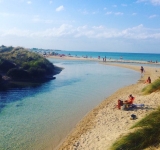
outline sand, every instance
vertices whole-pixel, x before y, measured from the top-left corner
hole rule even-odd
[[[111,145],[115,142],[115,140],[125,134],[130,133],[130,127],[149,113],[157,108],[158,105],[160,105],[159,96],[160,98],[160,92],[155,92],[151,94],[147,95],[143,95],[141,91],[148,84],[144,84],[144,82],[150,75],[152,82],[160,77],[160,68],[156,68],[144,66],[145,72],[141,77],[136,83],[120,89],[116,92],[103,101],[100,105],[95,108],[84,117],[76,126],[73,130],[60,145],[57,149],[60,150],[109,150]],[[116,105],[118,99],[126,100],[131,93],[135,98],[134,104],[142,104],[146,105],[142,108],[136,109],[132,111],[126,111],[117,109]],[[136,66],[127,64],[118,63],[100,62],[104,65],[112,65],[126,68],[135,70],[140,72],[140,66]],[[135,120],[130,119],[132,114],[134,114],[139,118]]]
[[[73,60],[82,60],[86,61],[84,60],[89,61],[95,61],[102,62],[103,61],[101,57],[100,59],[93,57],[86,57],[88,58],[84,57],[80,57],[76,56],[78,57],[72,56],[67,56],[69,55],[64,56],[54,55],[49,55],[45,57],[47,57],[57,59]],[[142,61],[130,60],[116,59],[106,59],[106,62],[115,62],[122,63],[120,62],[127,63],[132,63],[147,64],[160,64],[160,62],[154,63],[156,62],[150,62],[144,61],[140,60]]]

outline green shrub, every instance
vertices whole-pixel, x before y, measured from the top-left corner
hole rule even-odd
[[[2,82],[2,75],[0,73],[0,82]]]
[[[19,80],[23,80],[22,79],[24,80],[29,79],[31,79],[31,78],[30,74],[26,71],[22,69],[12,68],[14,69],[10,69],[7,73],[7,75],[13,79]]]
[[[0,49],[0,71],[7,73],[15,79],[18,78],[18,77],[21,79],[23,77],[27,77],[28,80],[29,76],[35,78],[42,78],[48,75],[53,75],[54,72],[56,75],[56,71],[54,71],[54,65],[51,63],[45,58],[44,58],[38,54],[31,52],[26,49],[25,49],[22,47],[9,47],[1,46]],[[20,75],[18,76],[18,73],[20,73]],[[16,76],[15,74],[17,74],[17,77]],[[12,69],[15,68],[17,69]]]
[[[30,67],[29,63],[26,63],[26,62],[22,64],[22,67],[24,70],[28,70]]]
[[[160,79],[158,79],[152,83],[148,85],[144,88],[143,87],[142,91],[144,94],[149,94],[158,90],[160,90]]]
[[[127,134],[129,135],[124,136],[116,141],[113,145],[112,144],[111,150],[122,150],[120,149],[127,150],[139,150],[151,147],[155,147],[159,145],[160,141],[160,108],[158,108],[158,109],[147,116],[132,127],[133,128],[135,128],[135,131],[132,133]]]
[[[31,67],[28,71],[30,75],[34,78],[40,78],[45,77],[46,72],[45,69],[35,68]]]
[[[0,70],[3,70],[1,71],[7,72],[8,70],[16,67],[16,65],[11,62],[7,60],[3,60],[0,65]]]

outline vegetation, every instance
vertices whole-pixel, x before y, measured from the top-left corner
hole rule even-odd
[[[119,139],[111,146],[111,150],[134,150],[151,149],[158,149],[160,146],[160,107],[155,111],[154,111],[141,120],[133,126],[130,128],[134,130],[130,133],[124,136]],[[157,79],[157,80],[145,87],[142,91],[145,94],[149,94],[156,91],[160,90],[160,79]]]
[[[155,111],[154,111],[148,115],[140,121],[130,128],[135,130],[134,131],[124,136],[119,139],[112,145],[111,150],[139,150],[148,148],[151,149],[158,149],[156,148],[160,146],[160,107]],[[157,79],[156,81],[151,84],[150,84],[143,89],[142,92],[145,94],[149,94],[156,91],[160,90],[160,79]]]
[[[155,148],[159,146],[160,140],[160,108],[159,108],[155,111],[154,111],[147,116],[132,127],[132,129],[136,129],[134,132],[127,135],[123,137],[114,143],[112,147],[111,146],[111,150],[140,150],[142,149],[154,147]]]
[[[9,79],[12,81],[21,81],[25,82],[28,81],[35,82],[43,81],[47,79],[51,79],[53,76],[61,71],[61,69],[57,70],[57,67],[56,67],[45,58],[42,56],[38,54],[31,52],[28,50],[21,47],[15,47],[17,48],[11,47],[6,47],[2,45],[1,47],[0,45],[0,80],[1,78],[0,82],[3,82],[3,76],[7,77],[7,79]]]
[[[157,80],[145,87],[142,91],[144,94],[149,94],[158,90],[160,90],[160,79],[157,79]]]

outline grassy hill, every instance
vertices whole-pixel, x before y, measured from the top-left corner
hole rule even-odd
[[[58,74],[61,70],[61,69],[56,67],[48,60],[42,56],[33,52],[31,52],[28,50],[22,47],[11,47],[1,46],[0,49],[0,81],[1,83],[14,81],[23,82],[29,82],[27,81],[34,82],[38,82],[50,79],[53,79],[53,75]]]

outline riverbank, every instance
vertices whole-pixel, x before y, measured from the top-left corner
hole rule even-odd
[[[160,92],[155,92],[149,95],[143,95],[141,91],[146,85],[144,82],[150,75],[153,83],[160,75],[160,68],[156,68],[150,67],[145,66],[145,73],[136,83],[120,89],[112,95],[110,96],[83,118],[77,125],[69,135],[58,148],[60,150],[75,150],[101,149],[99,150],[107,149],[111,146],[116,139],[126,133],[130,132],[129,129],[134,123],[138,121],[142,118],[147,114],[155,109],[160,103],[158,100],[160,95]],[[133,103],[140,104],[145,104],[145,107],[132,111],[128,111],[118,110],[115,106],[117,103],[118,99],[126,100],[131,93],[135,98],[135,102]],[[121,64],[101,62],[102,64],[107,65],[112,65],[126,68],[135,70],[140,72],[140,67],[132,65],[125,64]],[[134,114],[139,118],[135,120],[130,120],[130,115]]]

